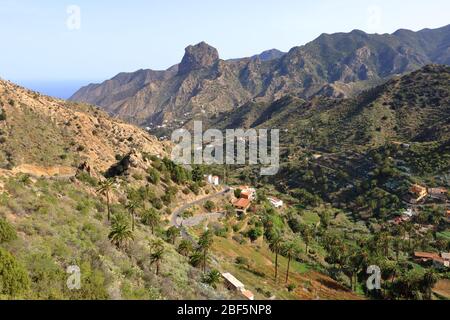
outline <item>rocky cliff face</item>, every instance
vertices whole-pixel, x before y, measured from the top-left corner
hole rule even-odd
[[[190,46],[185,49],[185,54],[178,68],[178,75],[183,75],[193,71],[198,70],[205,68],[212,67],[219,59],[219,54],[217,50],[204,42],[202,42],[194,46]]]
[[[91,103],[102,107],[110,113],[132,123],[151,126],[171,122],[177,125],[196,117],[210,117],[218,113],[235,109],[248,102],[271,102],[288,94],[299,97],[308,98],[321,92],[330,95],[344,97],[358,91],[357,89],[396,75],[413,71],[429,63],[450,64],[450,25],[439,29],[414,32],[406,30],[400,30],[393,34],[373,35],[356,30],[349,33],[325,34],[304,46],[296,47],[285,54],[276,50],[272,50],[255,57],[224,61],[219,59],[219,55],[216,49],[203,42],[194,46],[188,47],[181,63],[165,71],[142,70],[129,74],[121,74],[101,84],[87,86],[78,91],[70,100]]]

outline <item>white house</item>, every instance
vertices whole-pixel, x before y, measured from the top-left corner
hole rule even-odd
[[[269,197],[267,198],[272,205],[276,208],[281,208],[284,204],[285,203],[281,200],[277,198],[273,197]]]
[[[408,216],[406,217],[412,218],[415,214],[412,208],[409,208],[403,212],[403,216]]]
[[[220,183],[220,178],[217,176],[208,175],[207,179],[208,183],[213,185],[218,186]]]

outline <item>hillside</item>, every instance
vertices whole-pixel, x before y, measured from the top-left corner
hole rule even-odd
[[[0,123],[1,142],[0,147],[0,167],[9,169],[26,164],[76,167],[86,160],[95,170],[104,171],[116,162],[116,156],[122,156],[136,150],[162,156],[167,154],[167,146],[163,145],[144,131],[133,126],[117,120],[112,120],[105,112],[91,106],[63,101],[47,97],[20,87],[5,81],[0,81],[0,107],[2,111],[3,119]]]
[[[100,106],[110,113],[127,121],[152,128],[158,125],[179,126],[194,118],[206,118],[218,113],[232,110],[250,102],[257,102],[269,103],[288,94],[303,98],[314,96],[318,92],[333,96],[347,97],[393,76],[415,70],[429,63],[448,64],[449,33],[450,27],[414,32],[401,29],[393,34],[374,35],[355,30],[350,33],[324,34],[306,45],[293,48],[286,54],[275,51],[266,52],[259,56],[225,61],[220,59],[217,50],[204,42],[188,47],[181,63],[165,71],[140,70],[134,73],[121,74],[101,84],[93,84],[79,90],[71,99]]]
[[[281,138],[286,144],[296,139],[301,146],[331,151],[345,148],[358,149],[367,149],[383,145],[390,141],[415,142],[444,142],[450,140],[450,130],[449,126],[450,112],[449,106],[450,102],[450,66],[430,65],[401,77],[396,77],[382,85],[372,88],[350,99],[331,98],[319,96],[307,101],[289,95],[271,103],[249,103],[234,112],[220,114],[210,120],[210,127],[229,128],[251,127],[274,128],[285,130]]]
[[[188,203],[198,204],[182,213],[182,217],[208,215],[207,207],[201,199],[212,198],[217,212],[228,210],[230,200],[221,188],[206,184],[203,174],[207,168],[186,168],[176,165],[166,157],[171,148],[142,130],[109,117],[95,107],[53,99],[2,80],[0,88],[2,138],[1,142],[2,166],[0,172],[0,299],[243,299],[238,295],[227,290],[223,283],[209,283],[207,276],[216,269],[222,272],[235,271],[246,280],[246,285],[253,290],[258,299],[268,299],[267,292],[272,292],[276,299],[313,299],[319,297],[329,299],[345,299],[360,298],[327,276],[310,267],[306,270],[303,264],[295,262],[291,274],[297,290],[292,292],[272,280],[273,267],[270,263],[271,256],[263,240],[264,251],[248,241],[235,242],[231,237],[242,235],[237,232],[225,234],[217,232],[211,235],[215,246],[206,257],[206,273],[201,270],[203,253],[199,254],[197,241],[201,234],[188,236],[193,230],[179,231],[172,222],[177,220],[176,213]],[[234,246],[268,263],[264,267],[238,271],[234,256],[225,253]],[[66,284],[69,276],[66,269],[71,266],[78,266],[81,272],[81,289],[71,291]],[[210,223],[239,224],[229,217]],[[258,292],[260,278],[265,278],[264,291]],[[228,243],[228,249],[217,249],[222,242]],[[311,288],[302,290],[302,283]],[[280,257],[284,267],[287,261]]]

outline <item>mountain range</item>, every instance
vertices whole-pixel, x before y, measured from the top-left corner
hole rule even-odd
[[[271,103],[288,94],[304,99],[319,95],[343,98],[351,96],[369,87],[380,84],[393,76],[413,71],[431,63],[450,65],[450,25],[437,29],[426,29],[416,32],[401,29],[392,34],[370,34],[357,30],[347,33],[324,34],[308,44],[292,48],[287,54],[274,49],[252,57],[222,61],[217,50],[204,42],[188,47],[181,62],[164,71],[142,70],[131,73],[121,73],[101,84],[91,84],[82,88],[72,96],[70,100],[89,103],[102,107],[109,113],[122,119],[143,126],[149,126],[177,121],[182,124],[189,119],[204,117],[208,118],[212,115],[236,109],[249,102]]]

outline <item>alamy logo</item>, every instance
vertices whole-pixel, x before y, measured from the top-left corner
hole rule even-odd
[[[66,271],[66,272],[71,275],[69,276],[66,283],[69,290],[80,290],[81,288],[81,271],[79,267],[75,265],[73,266],[69,266]]]
[[[72,31],[75,30],[80,30],[81,28],[81,9],[79,6],[75,5],[71,5],[67,7],[66,11],[69,16],[68,17],[66,21],[66,25],[68,29]]]
[[[175,163],[187,165],[192,164],[200,164],[255,165],[262,165],[260,174],[265,176],[274,175],[279,171],[279,129],[271,129],[269,139],[269,130],[265,129],[250,129],[246,130],[240,129],[231,129],[225,130],[225,138],[221,130],[213,129],[206,130],[203,134],[203,125],[201,121],[196,121],[194,124],[194,132],[193,139],[191,133],[185,129],[180,129],[173,132],[172,136],[172,140],[176,145],[172,152],[172,159]]]
[[[373,266],[369,266],[366,273],[371,275],[366,282],[367,288],[369,291],[376,290],[380,290],[381,288],[381,268],[375,265],[371,265]]]

